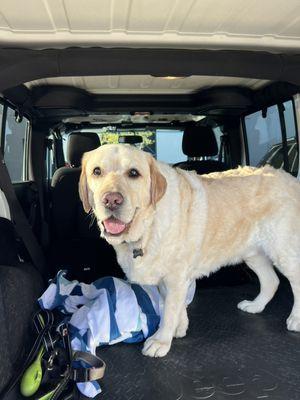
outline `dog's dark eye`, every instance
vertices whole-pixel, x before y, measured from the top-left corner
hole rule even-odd
[[[135,169],[133,168],[128,171],[128,176],[131,178],[136,178],[140,176],[140,173]]]
[[[93,175],[98,176],[102,175],[101,174],[101,170],[100,167],[96,167],[95,169],[94,167],[93,174]]]

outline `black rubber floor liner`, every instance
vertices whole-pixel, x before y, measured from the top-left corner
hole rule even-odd
[[[235,307],[240,300],[254,298],[258,289],[254,284],[235,287],[198,289],[194,300],[189,309],[190,327],[186,338],[174,340],[170,353],[166,357],[159,359],[144,357],[141,353],[142,345],[129,345],[121,344],[100,349],[100,353],[107,364],[107,371],[102,384],[103,392],[98,399],[125,400],[180,400],[201,399],[222,400],[230,399],[239,400],[266,399],[271,400],[300,400],[300,334],[288,332],[285,323],[292,306],[292,296],[290,290],[282,287],[263,313],[254,315],[245,313]]]

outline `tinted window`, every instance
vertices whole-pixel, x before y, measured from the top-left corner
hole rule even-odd
[[[20,182],[26,180],[24,166],[25,168],[25,158],[26,144],[27,134],[29,126],[29,122],[25,117],[19,124],[15,119],[15,111],[8,107],[7,111],[5,129],[4,152],[4,157],[12,182]]]
[[[298,172],[299,160],[299,149],[297,137],[296,123],[295,120],[293,103],[291,100],[284,103],[284,118],[286,127],[287,143],[288,150],[289,170],[293,176],[297,176]]]
[[[287,151],[288,167],[288,171],[295,176],[297,176],[298,170],[298,158],[299,160],[297,133],[296,128],[293,103],[290,99],[289,101],[283,103],[283,107],[272,106],[267,109],[266,117],[264,118],[261,111],[249,115],[245,117],[245,125],[248,144],[249,160],[250,165],[259,166],[269,164],[276,168],[284,168],[284,152]],[[285,147],[281,127],[279,113],[282,112],[286,129],[286,149]]]
[[[277,106],[272,106],[267,109],[266,117],[264,118],[261,111],[253,113],[245,117],[245,124],[247,137],[249,157],[249,164],[253,166],[259,166],[264,159],[267,153],[271,150],[274,145],[279,145],[282,141],[281,127],[280,123],[279,114]]]
[[[106,128],[98,131],[93,130],[98,133],[102,145],[112,143],[118,144],[120,136],[128,135],[131,136],[138,136],[142,138],[141,143],[137,143],[135,146],[150,153],[159,160],[171,164],[187,160],[187,156],[182,153],[182,141],[183,131],[179,130],[163,129],[159,129],[155,131],[138,131],[140,130],[126,132],[124,131],[120,131],[110,130]],[[69,133],[63,135],[63,148],[66,164],[68,160],[66,159]]]
[[[156,130],[156,154],[157,160],[165,162],[171,164],[173,164],[187,160],[187,156],[182,152],[182,143],[183,131],[177,130]]]
[[[2,126],[3,112],[4,107],[3,104],[0,103],[0,128]]]
[[[47,174],[47,178],[50,179],[51,179],[56,169],[55,165],[54,152],[54,139],[53,135],[50,135],[48,139],[48,144],[46,150],[46,156]]]

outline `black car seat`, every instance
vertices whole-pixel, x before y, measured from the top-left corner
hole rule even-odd
[[[0,292],[0,352],[1,356],[0,371],[0,394],[6,386],[15,376],[32,344],[32,337],[30,333],[31,317],[37,305],[37,299],[42,293],[44,289],[44,283],[41,273],[31,263],[21,261],[21,254],[24,255],[22,239],[17,237],[15,225],[11,220],[11,211],[13,208],[8,202],[6,196],[2,190],[0,190],[0,250]],[[17,399],[18,388],[5,398],[10,399]],[[16,221],[16,214],[13,220]]]
[[[112,247],[107,242],[100,238],[99,230],[96,223],[91,216],[87,215],[84,211],[79,197],[78,186],[81,170],[81,158],[85,152],[93,150],[100,146],[100,140],[97,133],[89,132],[73,132],[68,136],[67,151],[67,161],[71,167],[63,167],[58,169],[53,176],[51,185],[52,189],[51,232],[52,232],[51,261],[54,272],[60,269],[66,269],[70,272],[70,276],[84,281],[90,281],[105,275],[121,275],[116,259],[115,253]]]
[[[212,128],[208,126],[199,126],[193,125],[185,128],[182,143],[182,150],[184,154],[188,156],[188,158],[195,158],[175,164],[174,167],[176,167],[187,170],[195,170],[199,174],[205,174],[213,172],[224,171],[230,168],[226,164],[220,161],[211,159],[205,159],[208,157],[214,157],[218,155],[218,147],[215,135]],[[203,158],[200,161],[199,158]]]
[[[78,184],[81,171],[81,159],[84,153],[95,149],[100,146],[100,140],[98,134],[91,132],[74,132],[69,135],[67,145],[67,152],[66,156],[69,167],[62,167],[56,170],[53,176],[51,184],[52,188],[52,223],[53,233],[56,238],[62,239],[74,234],[81,236],[86,236],[93,235],[89,228],[89,224],[86,223],[86,218],[80,206],[78,192]]]

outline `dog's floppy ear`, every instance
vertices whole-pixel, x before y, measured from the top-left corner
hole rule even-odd
[[[83,156],[81,166],[81,173],[79,183],[79,195],[81,200],[83,204],[83,207],[86,213],[89,213],[92,207],[89,200],[89,193],[87,183],[86,170],[87,156],[86,152]]]
[[[150,169],[151,184],[150,187],[150,198],[151,204],[155,206],[158,201],[162,198],[166,191],[167,186],[167,182],[165,178],[160,172],[157,167],[156,162],[152,156],[149,157],[150,161],[149,163]]]

